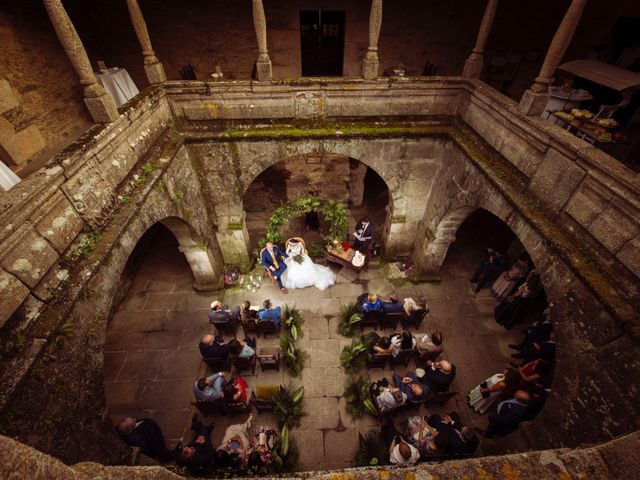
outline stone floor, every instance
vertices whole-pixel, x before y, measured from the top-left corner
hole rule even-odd
[[[458,411],[467,425],[486,426],[486,417],[474,414],[466,404],[466,393],[481,381],[508,366],[510,351],[506,345],[517,339],[518,333],[506,331],[493,320],[494,299],[485,291],[476,296],[467,280],[482,254],[458,245],[453,246],[442,270],[442,283],[414,284],[398,279],[386,279],[387,265],[376,261],[355,280],[353,273],[336,269],[338,283],[322,292],[314,288],[292,291],[286,297],[270,284],[265,283],[255,294],[236,288],[213,294],[203,294],[192,291],[190,269],[171,238],[156,242],[134,279],[131,289],[108,326],[105,354],[105,383],[108,407],[114,422],[127,415],[152,417],[159,423],[170,446],[182,438],[190,440],[189,420],[193,412],[193,382],[207,371],[198,351],[198,341],[203,334],[212,331],[206,315],[210,302],[217,297],[230,305],[236,305],[247,298],[254,305],[269,297],[277,304],[287,303],[300,309],[306,322],[299,343],[309,353],[310,358],[301,376],[292,382],[305,386],[305,407],[307,414],[293,434],[300,451],[300,470],[323,470],[350,466],[357,443],[358,433],[379,427],[376,419],[368,417],[354,421],[346,412],[342,395],[347,378],[339,366],[339,352],[350,341],[336,333],[337,318],[341,305],[351,302],[363,291],[374,291],[384,296],[396,291],[403,297],[426,294],[431,310],[420,331],[441,330],[444,334],[445,352],[443,356],[457,366],[457,376],[451,388],[459,393],[440,412]],[[526,450],[532,447],[524,432],[518,432],[506,438],[481,442],[481,454],[491,454]],[[261,372],[259,367],[255,375],[243,375],[251,386],[280,384],[291,380],[285,370]],[[207,421],[214,421],[213,443],[221,440],[226,425],[245,421],[239,417],[211,417]],[[274,416],[260,414],[253,425],[276,424]],[[258,346],[277,346],[277,336],[258,340]],[[377,369],[369,372],[372,379],[390,376],[391,372]],[[439,410],[426,411],[422,406],[420,414],[432,413]],[[396,417],[397,425],[407,415]]]

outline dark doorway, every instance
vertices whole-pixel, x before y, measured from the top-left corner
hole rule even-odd
[[[302,64],[302,76],[342,76],[343,66],[345,11],[312,10],[314,11],[300,11],[301,50]]]

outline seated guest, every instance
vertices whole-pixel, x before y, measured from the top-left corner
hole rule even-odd
[[[373,353],[382,354],[391,354],[396,347],[391,341],[390,337],[385,336],[379,338],[378,342],[372,347]]]
[[[252,323],[257,323],[258,319],[258,311],[254,310],[250,308],[251,306],[250,302],[247,300],[240,305],[239,317],[240,321],[244,324],[254,322]]]
[[[426,297],[422,296],[419,296],[417,301],[410,297],[404,299],[403,308],[407,316],[410,316],[413,312],[418,311],[429,311],[427,304]]]
[[[234,473],[240,469],[243,465],[243,461],[237,453],[230,453],[225,449],[219,449],[215,451],[213,463],[217,470],[228,470]]]
[[[266,426],[262,426],[257,433],[247,456],[247,467],[249,471],[260,474],[268,473],[270,468],[279,457],[275,451],[277,439],[277,433],[272,427]]]
[[[230,404],[247,404],[247,391],[248,385],[246,381],[240,377],[237,377],[234,382],[230,382],[226,384],[223,388],[223,392],[225,401]]]
[[[497,249],[489,248],[485,259],[474,273],[469,281],[477,284],[474,292],[478,292],[483,288],[486,283],[494,281],[505,268],[507,259],[503,252]]]
[[[211,303],[211,309],[208,313],[208,318],[211,323],[232,321],[237,319],[239,314],[240,309],[239,305],[230,310],[228,305],[224,305],[219,301],[217,300]]]
[[[530,384],[542,381],[549,376],[552,369],[550,362],[541,358],[532,361],[518,367],[517,371],[520,377],[520,388],[526,388]]]
[[[488,438],[493,437],[496,433],[503,432],[507,433],[513,431],[518,425],[521,422],[529,419],[531,414],[531,410],[530,406],[531,398],[528,392],[521,390],[516,391],[513,399],[504,400],[498,404],[496,414],[489,415],[489,423],[486,430],[476,429],[479,434]]]
[[[539,343],[548,340],[550,335],[554,330],[554,326],[552,321],[551,312],[553,305],[550,305],[543,313],[541,319],[533,323],[531,327],[523,331],[524,337],[519,344],[509,344],[508,346],[513,349],[521,351],[526,347],[531,345],[534,343]]]
[[[256,344],[255,339],[246,338],[242,341],[238,341],[236,338],[228,342],[229,350],[232,356],[247,359],[251,359],[255,354],[255,348]]]
[[[451,384],[455,378],[456,370],[455,366],[445,360],[434,362],[429,359],[426,363],[425,374],[421,381],[422,383],[426,385],[431,392],[444,392],[448,391]]]
[[[375,310],[382,310],[382,302],[378,298],[378,296],[374,293],[368,293],[366,302],[363,302],[360,309],[362,313]]]
[[[152,458],[155,458],[161,461],[170,461],[173,457],[172,453],[166,449],[165,441],[160,428],[154,420],[148,418],[136,419],[131,417],[127,417],[119,422],[117,430],[121,438],[130,446],[140,448],[142,453]]]
[[[217,450],[221,450],[225,451],[231,455],[236,455],[241,459],[245,458],[245,454],[250,447],[250,443],[248,429],[251,428],[253,414],[250,414],[247,420],[241,424],[234,424],[227,427],[222,441]]]
[[[192,440],[188,445],[182,448],[178,446],[179,453],[176,459],[178,464],[192,468],[196,468],[203,467],[211,463],[214,455],[214,450],[212,445],[210,436],[213,429],[213,425],[206,426],[197,419],[197,414],[193,415],[191,428],[194,432]]]
[[[428,393],[428,391],[419,380],[415,372],[408,371],[404,377],[401,376],[394,372],[392,377],[395,384],[407,397],[407,400],[411,402],[419,402],[425,399]]]
[[[459,454],[473,454],[479,445],[479,441],[473,428],[464,426],[457,412],[453,412],[442,417],[438,414],[431,415],[428,420],[429,424],[447,438],[445,451],[448,453]]]
[[[435,331],[430,335],[424,334],[417,343],[416,348],[420,356],[424,357],[431,360],[435,360],[444,350],[443,343],[443,333]]]
[[[386,313],[393,314],[397,313],[401,313],[403,310],[403,304],[399,300],[399,296],[395,292],[390,295],[389,301],[383,302],[382,310]]]
[[[223,387],[227,382],[223,375],[223,372],[219,372],[207,377],[198,378],[194,385],[194,392],[196,400],[205,402],[218,400],[223,398]]]
[[[400,334],[395,334],[391,336],[391,343],[397,346],[396,352],[392,352],[396,357],[400,351],[414,350],[416,346],[416,339],[409,331],[404,331]]]
[[[277,328],[280,328],[281,322],[281,307],[279,306],[274,307],[270,299],[268,299],[263,302],[263,307],[258,313],[259,318],[261,321],[270,320],[275,323]]]
[[[540,342],[535,342],[527,346],[521,352],[510,355],[514,358],[523,359],[524,364],[540,358],[551,361],[555,358],[555,336],[554,332],[550,332],[548,340]]]
[[[376,397],[376,401],[378,408],[381,413],[393,410],[405,404],[407,400],[407,395],[401,392],[399,388],[395,387],[387,387],[380,390],[380,394]]]
[[[226,359],[229,354],[229,349],[227,345],[225,345],[223,339],[219,335],[214,337],[213,335],[207,334],[202,337],[199,346],[200,352],[203,358],[219,358]]]
[[[390,462],[393,464],[403,465],[416,463],[420,457],[418,450],[412,445],[397,431],[392,422],[388,422],[387,424],[383,425],[381,433],[383,441],[389,450]]]
[[[508,330],[516,323],[521,320],[522,316],[527,313],[527,309],[533,302],[533,301],[542,290],[540,276],[534,268],[528,275],[524,284],[518,288],[516,292],[508,297],[495,307],[494,311],[494,315],[496,322],[502,325]]]
[[[447,436],[429,424],[423,417],[417,416],[412,416],[407,419],[407,441],[414,445],[418,450],[422,458],[432,455],[444,452],[446,448]]]

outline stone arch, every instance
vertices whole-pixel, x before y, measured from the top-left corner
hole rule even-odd
[[[405,223],[412,214],[407,212],[407,200],[404,190],[404,181],[407,174],[395,163],[389,162],[389,158],[401,158],[403,151],[401,143],[396,139],[382,139],[362,141],[361,139],[329,140],[325,139],[306,139],[302,141],[288,140],[284,146],[281,142],[241,142],[233,144],[233,156],[240,159],[244,167],[240,174],[236,192],[237,206],[229,209],[236,212],[236,216],[244,218],[243,197],[249,186],[262,172],[281,162],[294,157],[325,154],[340,155],[357,160],[377,173],[385,183],[389,192],[386,210],[386,222],[383,229],[383,236],[380,240],[384,244],[387,255],[394,256],[400,253],[409,253],[411,245],[403,228],[394,226],[394,222]],[[407,225],[408,230],[415,230],[419,218],[415,218],[413,225]]]
[[[175,216],[170,216],[163,219],[158,222],[168,228],[172,233],[178,242],[180,251],[184,254],[186,259],[190,266],[194,279],[193,288],[198,291],[212,290],[218,287],[220,282],[221,276],[219,271],[215,267],[215,260],[206,243],[201,239],[192,226],[183,219]]]

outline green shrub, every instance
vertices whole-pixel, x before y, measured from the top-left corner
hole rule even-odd
[[[363,318],[359,311],[358,303],[354,302],[354,303],[343,305],[341,309],[338,327],[338,333],[347,337],[353,337],[360,331],[361,323]]]
[[[346,372],[350,374],[354,373],[363,367],[363,366],[368,354],[368,349],[362,342],[354,339],[350,346],[345,346],[342,351],[340,357],[341,366],[345,369]]]

